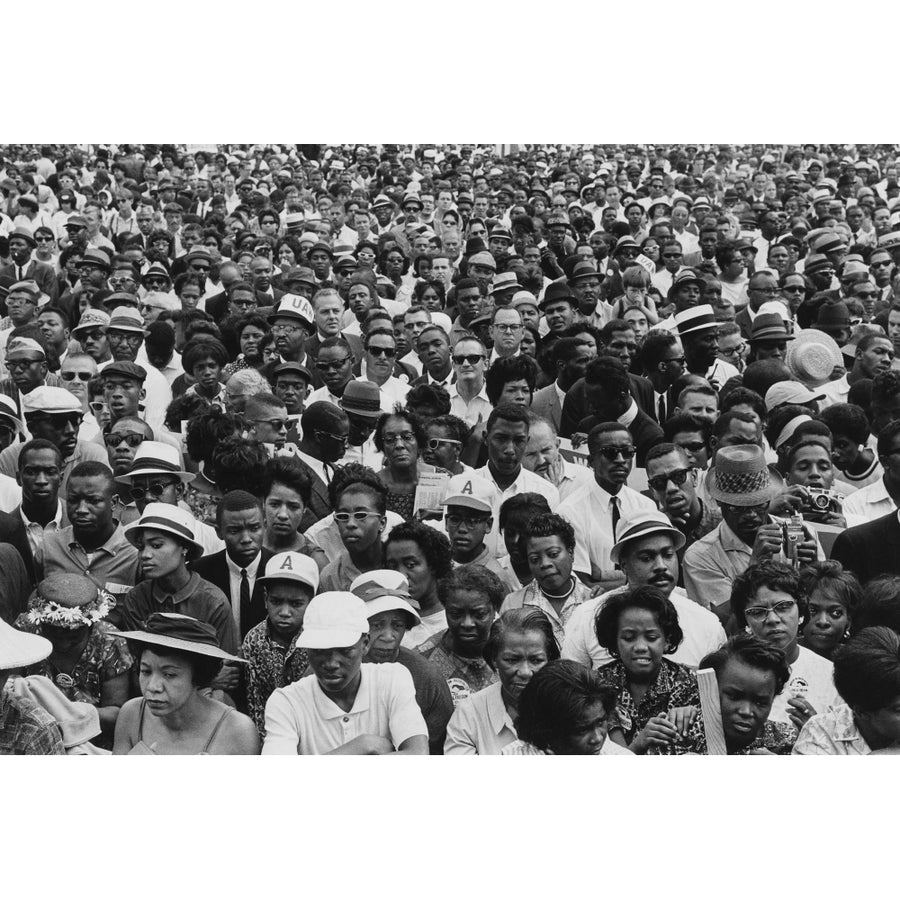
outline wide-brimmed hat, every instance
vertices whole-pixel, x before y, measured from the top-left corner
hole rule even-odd
[[[803,329],[796,334],[796,339],[788,346],[785,357],[785,362],[794,379],[803,383],[808,387],[818,387],[828,382],[835,367],[841,365],[843,361],[840,349],[836,341],[824,332],[814,329]]]
[[[717,329],[719,324],[715,316],[712,306],[708,304],[703,304],[677,312],[674,317],[679,337],[697,332]]]
[[[112,312],[108,323],[106,327],[107,331],[114,330],[145,334],[145,324],[142,317],[135,307],[121,305],[114,308]],[[133,295],[119,295],[122,296],[129,296],[133,297]]]
[[[245,664],[245,660],[228,653],[220,648],[217,633],[213,626],[192,617],[174,613],[158,612],[150,615],[140,630],[119,632],[120,637],[146,645],[157,646],[208,657]]]
[[[706,286],[706,282],[694,269],[686,268],[677,273],[673,278],[672,283],[667,293],[667,297],[671,297],[679,290],[689,284],[694,284],[699,288],[702,293]]]
[[[23,416],[28,416],[35,413],[58,414],[81,413],[82,409],[81,401],[66,389],[48,385],[41,385],[21,397],[22,409]]]
[[[0,394],[0,420],[13,426],[17,433],[22,433],[24,428],[15,401],[9,396]]]
[[[561,300],[565,300],[573,306],[577,308],[578,300],[565,282],[552,282],[546,289],[538,305],[542,312],[551,303]]]
[[[570,284],[584,278],[598,278],[602,277],[593,263],[584,260],[576,263],[573,268],[571,273],[567,279]]]
[[[150,529],[166,533],[188,545],[188,559],[192,561],[204,555],[204,547],[196,540],[195,533],[196,520],[190,512],[172,504],[153,502],[146,506],[140,518],[125,527],[125,537],[137,548],[139,535],[145,530]]]
[[[92,308],[88,308],[83,313],[78,323],[72,330],[73,335],[82,330],[98,328],[106,329],[110,321],[110,315],[105,311]]]
[[[17,669],[32,665],[43,660],[49,656],[53,649],[52,643],[44,637],[20,631],[0,619],[0,671]]]
[[[768,501],[778,492],[778,486],[772,483],[770,473],[762,449],[756,445],[723,446],[715,453],[714,464],[707,477],[708,493],[714,499],[732,506],[756,506]]]
[[[411,616],[413,627],[422,621],[417,610],[418,604],[410,597],[408,580],[396,570],[370,570],[358,576],[350,585],[350,590],[365,602],[366,615],[370,618],[382,612],[397,610],[401,610]]]
[[[490,296],[500,292],[511,289],[518,289],[520,285],[515,273],[507,272],[495,276],[489,291]]]
[[[81,260],[77,263],[76,268],[86,264],[90,264],[101,268],[107,271],[111,271],[111,261],[107,254],[100,250],[91,248],[86,250],[83,254]]]
[[[304,615],[303,628],[296,640],[296,646],[307,649],[326,649],[352,647],[369,631],[368,617],[365,602],[357,595],[348,591],[326,591],[314,597],[307,607]]]
[[[339,400],[339,406],[346,412],[369,418],[377,419],[382,414],[380,392],[378,386],[368,381],[353,379],[345,386],[343,394]]]
[[[306,298],[296,294],[283,294],[279,302],[278,308],[267,317],[269,324],[273,324],[276,320],[284,318],[296,319],[302,321],[308,328],[312,328],[314,321],[314,313],[311,305]]]
[[[319,582],[319,570],[315,561],[307,555],[294,551],[286,551],[272,556],[265,565],[265,574],[257,577],[257,582],[266,584],[278,581],[293,581],[310,587],[314,593],[318,590]]]
[[[610,552],[610,558],[614,564],[619,564],[622,551],[626,545],[632,541],[646,537],[651,534],[664,533],[672,537],[676,551],[680,549],[685,545],[685,537],[683,533],[673,526],[669,519],[661,512],[657,510],[648,511],[642,510],[631,517],[620,519],[617,530],[616,541]]]
[[[318,289],[319,283],[312,269],[301,266],[297,266],[289,269],[282,275],[282,282],[284,285],[295,284],[305,284]]]
[[[752,322],[750,338],[751,342],[766,340],[793,340],[795,336],[789,331],[786,321],[777,313],[759,313]]]
[[[497,266],[493,256],[490,252],[483,250],[472,255],[468,260],[468,266],[479,265],[496,271]]]
[[[100,590],[92,580],[80,574],[65,572],[58,572],[49,575],[39,584],[29,599],[26,620],[33,626],[48,625],[69,629],[75,629],[85,626],[89,627],[105,618],[115,604],[115,599],[104,590]]]
[[[181,482],[185,484],[192,482],[197,476],[183,469],[177,448],[167,443],[145,440],[138,447],[129,469],[125,474],[116,477],[116,482],[131,485],[133,477],[147,475],[169,475],[178,477]]]
[[[820,306],[818,310],[816,320],[814,324],[816,329],[827,333],[827,329],[832,328],[844,329],[851,327],[851,322],[849,310],[846,304],[842,301],[827,301]]]
[[[37,244],[31,231],[24,227],[16,227],[8,236],[8,240],[11,240],[15,238],[20,238],[26,241],[32,248],[36,248]]]
[[[530,292],[525,290],[521,290],[512,296],[511,307],[518,309],[519,307],[528,306],[538,310],[538,303],[536,297]]]

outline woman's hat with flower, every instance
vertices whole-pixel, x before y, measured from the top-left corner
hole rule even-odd
[[[66,629],[77,629],[81,627],[89,627],[105,618],[116,603],[115,599],[86,576],[68,572],[58,572],[47,576],[37,587],[29,599],[26,619],[29,624],[36,626],[48,625]]]

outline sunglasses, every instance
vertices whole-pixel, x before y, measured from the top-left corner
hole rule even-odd
[[[106,411],[108,407],[105,401],[91,401],[88,405],[92,412],[96,414],[100,414]]]
[[[452,360],[454,364],[461,366],[467,363],[472,366],[475,366],[484,360],[484,356],[480,354],[469,354],[467,355],[461,354],[459,355],[453,355]]]
[[[158,498],[162,496],[169,487],[173,486],[174,482],[164,482],[156,481],[149,483],[146,487],[132,486],[130,490],[132,498],[139,500],[143,499],[148,494],[153,497]]]
[[[369,512],[357,511],[353,513],[341,512],[337,512],[333,514],[334,520],[339,523],[344,524],[348,523],[352,517],[356,522],[363,522],[367,518],[371,516],[380,517],[381,514],[374,512]]]
[[[805,287],[797,285],[799,286],[786,286],[781,290],[785,293],[801,293],[805,291]]]
[[[29,415],[27,421],[34,424],[49,422],[54,428],[61,429],[70,425],[76,430],[80,427],[83,417],[81,413],[54,413],[49,414]]]
[[[315,433],[318,439],[328,438],[335,441],[343,445],[347,445],[349,442],[349,436],[340,436],[324,431],[316,431]]]
[[[383,356],[387,358],[394,358],[396,355],[396,349],[390,348],[374,347],[370,346],[367,351],[368,353],[374,357]]]
[[[290,421],[286,419],[276,419],[263,420],[254,420],[255,424],[267,424],[271,427],[273,431],[287,431],[290,425]]]
[[[45,361],[41,359],[23,359],[21,360],[7,360],[6,364],[7,368],[10,372],[20,371],[20,370],[24,371],[33,364]]]
[[[142,443],[144,439],[143,435],[132,432],[124,432],[122,433],[116,433],[105,435],[104,439],[107,446],[114,449],[125,443],[132,449],[136,448]]]
[[[319,372],[338,371],[350,360],[350,357],[346,357],[342,359],[330,362],[318,362],[314,365]]]
[[[441,445],[462,446],[462,442],[451,439],[429,439],[427,442],[427,448],[432,451],[435,451],[439,449]]]
[[[635,448],[629,447],[602,446],[597,448],[596,452],[602,455],[610,461],[615,461],[621,455],[624,460],[631,460],[634,456],[636,452]]]
[[[82,382],[88,382],[93,377],[91,373],[87,372],[77,372],[70,371],[61,373],[61,376],[64,381],[70,382],[76,380],[76,379]]]
[[[655,476],[652,478],[648,478],[648,485],[653,489],[660,492],[665,491],[669,481],[678,486],[683,485],[694,470],[690,468],[686,468],[673,471],[667,474]]]

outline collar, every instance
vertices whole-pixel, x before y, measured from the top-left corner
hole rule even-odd
[[[261,558],[261,551],[259,551],[249,565],[246,566],[247,577],[252,582],[256,578]],[[226,550],[225,555],[226,562],[229,572],[234,576],[240,578],[241,568],[231,559]]]
[[[503,702],[500,683],[498,681],[495,685],[489,686],[486,690],[486,708],[487,718],[493,734],[500,735],[504,728],[508,728],[515,734],[515,726]]]
[[[124,535],[124,531],[118,521],[114,519],[116,527],[106,542],[95,549],[92,553],[97,553],[102,551],[113,557],[117,556],[118,550],[124,544],[130,547],[131,546]],[[74,526],[69,525],[68,528],[71,538],[68,542],[69,549],[79,549],[86,554],[88,553],[76,538],[74,534]]]
[[[458,385],[458,381],[450,385],[448,392],[451,399],[458,398],[463,399],[459,393]],[[486,385],[483,383],[481,388],[472,400],[480,398],[489,403],[486,392]],[[473,401],[464,401],[468,403]]]
[[[192,572],[189,580],[186,585],[174,594],[169,594],[164,592],[158,587],[158,583],[154,581],[152,584],[151,593],[153,599],[159,603],[163,603],[170,600],[176,605],[186,600],[196,592],[200,581],[200,577],[196,572]]]
[[[751,548],[740,539],[724,520],[720,523],[719,530],[719,538],[722,548],[726,551],[739,551],[745,553],[751,552]]]
[[[637,417],[639,409],[633,398],[631,398],[629,407],[622,415],[618,417],[617,421],[621,424],[627,427],[631,425]]]
[[[57,529],[61,528],[62,518],[62,504],[60,500],[58,500],[56,513],[53,519],[44,527],[48,527],[51,525],[55,525]],[[19,510],[21,519],[27,528],[33,526],[42,527],[28,518],[25,513],[23,508],[20,504]]]
[[[319,684],[315,675],[309,676],[315,679],[313,686],[313,701],[318,715],[324,720],[332,720],[357,714],[369,709],[368,693],[366,689],[369,676],[367,666],[379,665],[374,663],[362,663],[361,668],[361,678],[353,705],[350,711],[346,712],[327,696]]]

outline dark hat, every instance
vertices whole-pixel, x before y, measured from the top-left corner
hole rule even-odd
[[[614,256],[625,249],[635,249],[640,251],[640,246],[632,237],[625,235],[616,244],[614,250]]]
[[[568,279],[569,283],[585,278],[602,277],[594,264],[586,260],[581,260],[575,264]]]
[[[85,251],[78,265],[89,263],[109,271],[111,268],[111,262],[108,256],[100,250],[90,248]]]
[[[572,293],[568,285],[563,282],[554,282],[546,288],[543,298],[539,301],[538,307],[543,311],[549,303],[561,300],[567,300],[572,306],[577,308],[577,299]]]
[[[287,374],[292,373],[297,374],[304,378],[308,383],[312,381],[312,376],[309,370],[304,366],[297,362],[287,361],[279,364],[273,369],[272,374],[274,378],[281,374]]]
[[[789,332],[787,324],[779,313],[760,313],[752,322],[750,340],[751,342],[763,340],[793,340],[794,336]]]
[[[34,249],[37,245],[32,233],[29,229],[22,227],[17,227],[8,236],[8,240],[11,240],[15,238],[20,238],[24,240]]]
[[[334,254],[331,246],[325,242],[319,241],[309,249],[309,255],[318,250],[325,252],[333,261],[334,257]]]
[[[849,328],[851,324],[849,311],[847,305],[841,301],[829,301],[820,306],[815,323],[815,328],[826,332],[830,328]]]
[[[377,419],[382,413],[379,387],[372,382],[361,380],[352,380],[345,386],[343,394],[339,401],[339,406],[347,412],[368,418]]]
[[[110,375],[117,375],[137,381],[142,384],[146,381],[147,374],[146,370],[141,366],[129,361],[119,361],[110,363],[103,368],[100,374],[103,376]]]
[[[319,284],[312,269],[305,267],[297,266],[289,269],[282,275],[282,282],[284,285],[295,284],[308,284],[314,288],[318,288]]]

